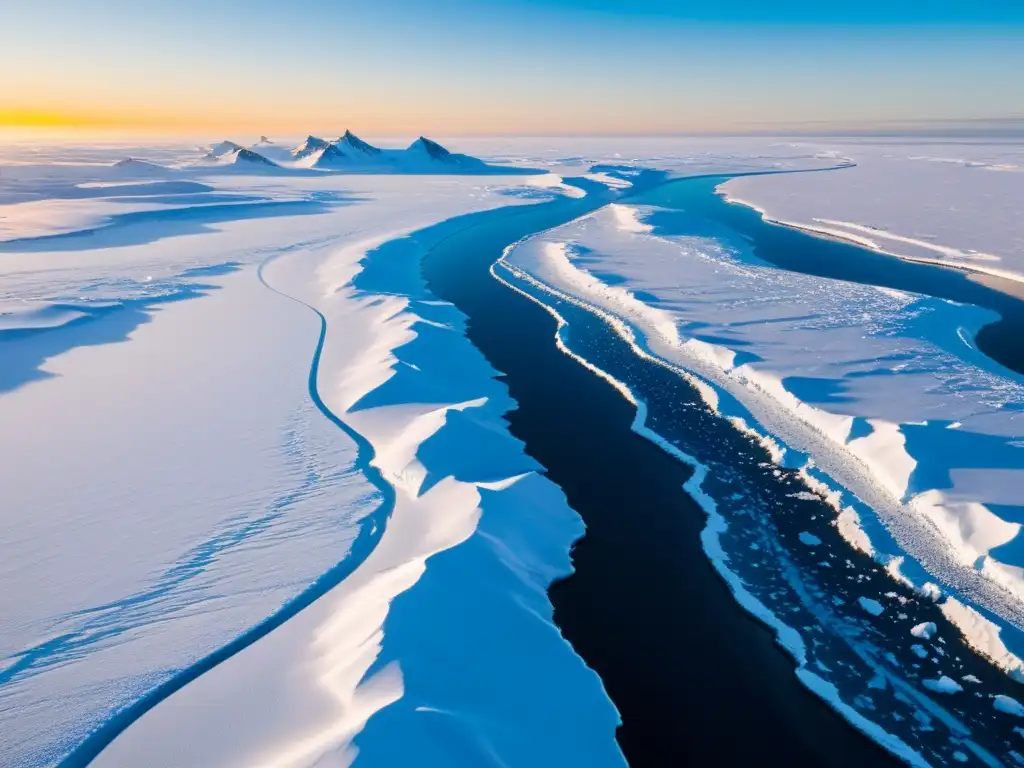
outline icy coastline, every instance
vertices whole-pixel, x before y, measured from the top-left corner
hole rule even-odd
[[[860,385],[840,388],[838,396],[810,391],[811,404],[798,398],[788,387],[841,362],[835,353],[847,355],[855,370],[865,370],[860,360],[895,360],[895,374],[906,368],[908,388],[924,380],[913,363],[940,352],[963,360],[950,379],[990,382],[999,396],[1019,400],[1019,382],[1003,380],[976,352],[964,354],[956,328],[968,336],[987,318],[986,313],[925,298],[842,284],[815,286],[823,280],[776,272],[747,257],[735,241],[723,244],[713,235],[689,238],[675,235],[668,210],[617,203],[570,225],[518,246],[506,255],[508,273],[584,302],[626,336],[637,335],[639,352],[666,361],[695,382],[709,406],[759,438],[781,467],[798,470],[814,493],[836,507],[838,529],[853,547],[869,552],[899,580],[912,582],[926,595],[942,594],[931,582],[936,572],[949,594],[942,611],[963,633],[967,642],[1016,678],[1021,662],[1003,643],[1018,644],[1019,598],[1018,567],[985,554],[1014,539],[1020,526],[1002,520],[979,502],[960,502],[967,494],[1012,489],[1012,457],[981,485],[961,485],[952,493],[922,486],[922,479],[941,477],[931,465],[956,467],[947,454],[921,452],[936,441],[924,438],[934,411],[949,416],[931,428],[943,430],[942,450],[954,446],[966,422],[991,433],[994,424],[985,398],[973,417],[968,403],[951,391],[952,400],[943,403],[943,387],[926,390],[934,401],[910,398],[919,413],[899,415],[893,408],[907,401]],[[806,354],[805,340],[821,336],[832,325],[836,329],[825,348],[836,360],[781,368],[789,339]],[[841,310],[870,323],[868,336],[843,335],[847,322],[839,309],[854,300],[854,308]],[[768,316],[774,340],[755,342],[754,334]],[[908,339],[921,332],[918,343],[932,344],[928,352],[915,352]],[[951,314],[956,317],[949,337],[937,332]],[[887,318],[908,317],[911,321],[886,330]],[[887,352],[865,348],[867,343],[899,345]],[[792,290],[792,296],[781,301],[774,292]],[[970,594],[975,607],[963,606],[964,594]],[[1003,439],[1012,453],[1012,429]],[[743,287],[756,281],[761,295]],[[793,316],[796,303],[805,311]]]
[[[530,156],[555,172],[504,179],[235,175],[168,183],[137,163],[98,187],[61,169],[44,206],[15,197],[3,209],[5,274],[15,281],[0,303],[1,337],[21,367],[0,381],[0,415],[24,440],[6,468],[12,478],[40,477],[46,434],[65,433],[60,460],[78,485],[49,484],[47,502],[69,525],[38,531],[39,545],[64,558],[67,605],[36,600],[39,616],[22,621],[23,593],[10,592],[1,717],[18,715],[16,766],[35,766],[60,758],[90,728],[268,615],[343,557],[363,524],[376,543],[341,585],[162,701],[114,740],[97,765],[311,765],[325,760],[390,765],[413,756],[449,765],[456,749],[516,763],[622,765],[613,733],[619,718],[596,677],[569,648],[553,623],[546,585],[569,572],[568,546],[583,533],[580,520],[506,430],[509,394],[465,336],[465,317],[425,291],[419,271],[423,253],[460,223],[429,226],[467,212],[586,194],[565,179],[584,168],[589,182],[628,194],[635,169]],[[699,391],[705,403],[768,452],[764,473],[799,474],[793,503],[834,505],[835,526],[796,528],[785,544],[809,559],[782,575],[787,589],[826,589],[806,563],[841,564],[830,531],[877,563],[901,591],[877,592],[861,571],[846,609],[817,596],[787,614],[772,592],[748,588],[759,550],[775,539],[749,537],[731,516],[742,503],[721,497],[718,469],[677,448],[647,424],[645,397],[575,352],[560,334],[558,344],[638,405],[635,429],[699,471],[687,488],[709,514],[704,547],[741,604],[773,628],[800,667],[800,679],[869,736],[912,763],[935,757],[872,714],[865,700],[906,696],[923,732],[939,729],[977,756],[985,752],[967,736],[976,721],[947,712],[943,700],[991,690],[1000,725],[1013,719],[1014,691],[966,673],[949,634],[911,633],[908,628],[952,621],[974,649],[1020,679],[1014,501],[1021,382],[990,368],[969,341],[988,313],[899,292],[778,276],[714,230],[687,237],[666,207],[623,202],[511,248],[496,274],[520,290],[554,290],[598,313],[646,359],[665,361]],[[904,671],[934,664],[922,699],[885,670],[878,646],[847,643],[839,657],[859,672],[837,677],[821,667],[830,658],[806,627],[817,621],[835,636],[906,623]],[[834,158],[785,156],[776,148],[760,156],[651,158],[673,170],[828,165]],[[380,497],[356,468],[355,444],[316,410],[317,405],[372,444],[374,465],[397,495],[387,524],[378,519]],[[82,528],[67,494],[87,488],[86,512],[108,508],[89,536],[111,551],[92,563],[74,556]],[[210,497],[229,510],[257,464],[267,482],[252,497],[253,516],[203,517]],[[135,521],[140,529],[112,534],[142,488],[168,502]],[[186,427],[204,413],[209,432],[235,440],[207,445],[233,462],[208,462]],[[53,741],[41,738],[54,695],[74,702]],[[48,631],[80,620],[83,645],[56,643],[50,670]],[[127,497],[99,481],[111,465],[132,471]],[[12,528],[4,538],[28,565],[38,548],[14,548],[25,536]],[[41,483],[24,484],[23,510],[38,506]],[[497,673],[493,691],[453,683]],[[242,379],[247,395],[200,383]],[[539,704],[531,693],[555,680],[559,694]],[[257,424],[250,417],[265,400],[281,406]],[[322,335],[311,382],[306,380],[320,322]],[[526,742],[505,732],[509,723],[538,737]],[[176,479],[201,476],[188,497]],[[274,498],[285,513],[254,514]],[[27,424],[18,414],[47,414],[45,423]],[[123,548],[141,540],[149,548],[126,557]],[[175,435],[168,448],[154,445],[157,434]],[[173,463],[192,450],[196,466]],[[175,540],[146,537],[147,525]],[[141,620],[124,627],[126,609]]]

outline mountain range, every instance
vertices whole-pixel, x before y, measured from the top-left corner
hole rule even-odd
[[[270,170],[271,168],[374,173],[475,173],[516,172],[520,170],[491,166],[478,158],[451,152],[436,142],[421,136],[404,149],[387,149],[373,146],[347,130],[339,138],[331,140],[310,135],[299,145],[290,149],[271,141],[264,136],[256,143],[248,147],[231,141],[223,141],[209,148],[198,163],[202,165],[234,166],[240,169]]]

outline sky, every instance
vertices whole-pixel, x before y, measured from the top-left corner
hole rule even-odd
[[[293,136],[351,130],[371,135],[659,134],[853,128],[927,121],[972,121],[1024,117],[1024,6],[1020,0],[818,0],[737,1],[635,0],[294,0],[0,0],[0,127],[96,129]]]

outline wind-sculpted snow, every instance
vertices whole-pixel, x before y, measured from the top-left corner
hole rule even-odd
[[[297,254],[281,261],[267,283],[324,314],[327,330],[318,383],[325,403],[374,445],[374,464],[396,491],[395,507],[374,550],[345,581],[291,621],[189,685],[144,716],[100,755],[96,765],[246,765],[309,766],[330,763],[391,766],[399,764],[624,765],[613,735],[618,718],[595,675],[574,655],[553,624],[545,587],[569,571],[568,546],[583,533],[580,520],[507,432],[502,415],[514,405],[487,362],[464,338],[464,318],[453,306],[435,300],[425,289],[418,271],[425,251],[462,223],[456,221],[396,239],[374,238],[342,247]],[[316,275],[314,283],[303,285],[302,275]]]
[[[397,226],[412,230],[466,211],[507,205],[517,200],[502,193],[519,180],[448,177],[430,181],[430,195],[417,194],[401,176],[233,178],[228,182],[109,180],[103,157],[89,153],[90,165],[5,165],[0,187],[0,222],[20,237],[0,245],[0,424],[6,437],[0,468],[4,589],[0,599],[0,762],[15,767],[84,763],[124,726],[173,690],[271,629],[344,575],[350,548],[383,532],[375,516],[384,501],[359,463],[357,443],[322,412],[308,379],[318,356],[319,317],[292,297],[307,289],[318,259],[370,238],[385,241]],[[525,477],[497,495],[492,506],[527,497],[563,516],[547,577],[561,571],[578,523],[551,488]],[[380,308],[371,298],[349,298],[353,311],[336,325],[328,356],[360,378],[353,361]],[[548,625],[541,639],[592,692],[596,716],[604,715],[613,756],[614,715],[595,680]],[[463,500],[492,493],[475,485],[451,496],[448,481],[431,482],[430,498]],[[54,209],[38,228],[27,206],[40,203],[83,207]],[[255,215],[249,203],[222,204],[225,196],[266,205]],[[542,589],[532,589],[535,611],[546,605]],[[257,277],[260,264],[267,282],[285,294],[269,290]],[[423,450],[449,451],[435,440]],[[520,456],[508,469],[527,468]],[[450,429],[470,439],[461,423]]]
[[[850,718],[880,722],[922,754],[937,756],[970,733],[991,746],[986,713],[969,713],[957,723],[926,697],[940,689],[914,682],[919,662],[898,660],[911,644],[909,637],[886,637],[885,623],[907,621],[916,605],[948,592],[941,605],[949,630],[1017,677],[1022,663],[1010,649],[1019,648],[1024,584],[1015,545],[1020,528],[1019,488],[1024,485],[1017,414],[1024,405],[1024,383],[986,359],[969,341],[992,313],[933,299],[780,271],[752,257],[745,240],[687,210],[685,202],[666,207],[623,202],[521,244],[508,254],[500,276],[548,304],[555,296],[561,314],[578,313],[573,302],[589,307],[634,345],[635,353],[670,365],[717,412],[762,443],[780,481],[799,483],[789,495],[794,511],[819,509],[811,519],[837,521],[829,537],[797,527],[791,543],[779,542],[780,511],[762,512],[764,523],[752,524],[753,491],[737,487],[734,470],[710,445],[683,449],[710,468],[704,491],[722,522],[723,545],[708,541],[709,554],[788,626],[804,636],[796,660],[824,676],[817,682],[800,673],[808,686],[836,704]],[[856,573],[855,586],[814,581],[842,562],[843,540],[874,557],[895,580],[873,586],[871,572]],[[568,347],[598,366],[586,319],[577,317]],[[878,611],[879,633],[869,643],[854,627],[865,622],[848,591]],[[945,747],[927,743],[937,717],[952,740]],[[956,658],[919,649],[937,672]],[[774,563],[752,562],[751,551],[769,553]],[[915,584],[921,593],[894,591],[893,585]],[[920,732],[891,719],[893,711]],[[879,674],[886,682],[864,687]]]

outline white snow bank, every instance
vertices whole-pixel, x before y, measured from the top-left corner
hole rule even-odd
[[[847,507],[840,512],[836,519],[836,526],[842,537],[855,549],[871,556],[876,554],[869,538],[861,526],[859,516],[852,507]]]
[[[614,176],[606,172],[598,172],[596,173],[587,173],[583,176],[588,179],[605,185],[614,189],[628,189],[633,185],[629,180]]]
[[[774,219],[835,235],[901,256],[942,263],[1024,280],[1024,232],[1014,202],[1024,197],[1024,173],[993,172],[1009,167],[1024,168],[1024,146],[1018,143],[915,144],[912,139],[899,144],[835,143],[828,146],[855,160],[856,166],[837,173],[731,179],[723,188],[729,198],[744,201]],[[946,163],[933,160],[945,152],[957,158]]]
[[[978,611],[953,597],[947,597],[940,607],[944,616],[957,626],[969,646],[982,655],[988,658],[1012,677],[1020,682],[1024,682],[1024,662],[1007,648],[1001,637],[1001,628]]]

